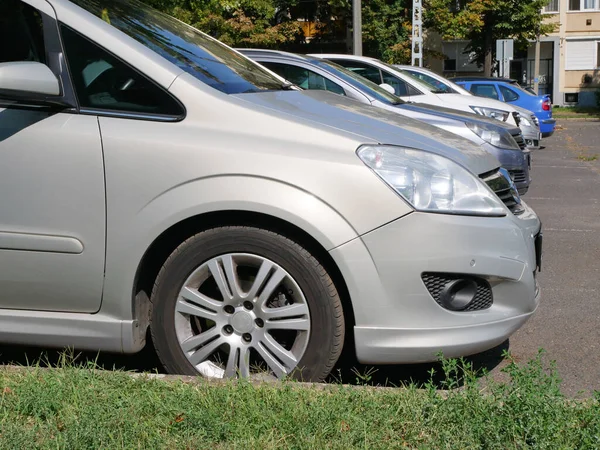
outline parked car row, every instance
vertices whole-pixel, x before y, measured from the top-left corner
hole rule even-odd
[[[542,226],[536,214],[519,196],[529,183],[529,156],[517,126],[518,113],[506,104],[469,95],[436,94],[390,65],[334,55],[302,56],[273,52],[245,52],[264,66],[195,29],[134,0],[4,0],[0,5],[1,38],[12,46],[0,46],[0,199],[3,209],[0,224],[0,341],[6,343],[130,353],[141,351],[150,336],[161,362],[169,372],[219,378],[252,376],[257,372],[312,381],[325,379],[347,345],[360,362],[371,364],[415,363],[480,352],[500,344],[531,317],[541,299],[536,274],[541,264]],[[518,189],[511,175],[520,169],[526,174]],[[394,87],[394,95],[378,86],[385,83]]]

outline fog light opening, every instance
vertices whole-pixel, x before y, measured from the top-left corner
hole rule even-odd
[[[454,311],[460,311],[464,310],[474,301],[477,291],[477,284],[475,281],[467,279],[457,279],[449,282],[445,285],[440,294],[440,301],[445,308]]]

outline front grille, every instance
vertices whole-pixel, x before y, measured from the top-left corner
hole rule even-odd
[[[493,302],[493,294],[489,283],[485,280],[478,277],[467,277],[455,274],[435,273],[422,273],[422,279],[429,293],[438,304],[443,307],[440,298],[441,292],[447,283],[454,280],[467,278],[476,282],[477,288],[474,300],[462,311],[476,311],[486,309],[492,306]]]
[[[527,177],[525,171],[521,170],[510,170],[509,172],[514,182],[517,183],[525,182],[527,181]]]
[[[518,215],[523,213],[524,209],[520,203],[518,195],[515,199],[515,194],[511,188],[511,182],[505,178],[499,170],[495,170],[481,175],[482,180],[491,188],[513,214]]]
[[[519,129],[519,132],[511,135],[513,136],[513,137],[517,143],[520,149],[523,150],[526,148],[526,143],[522,133]]]

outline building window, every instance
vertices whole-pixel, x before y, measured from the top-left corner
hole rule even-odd
[[[444,65],[443,70],[446,71],[456,71],[456,59],[447,59],[445,60],[444,61]]]
[[[600,10],[600,0],[569,0],[569,11],[577,11],[596,10]]]
[[[559,0],[550,0],[549,2],[544,8],[543,12],[548,13],[555,13],[559,12]]]
[[[597,42],[596,43],[596,68],[600,68],[600,41],[599,41]]]

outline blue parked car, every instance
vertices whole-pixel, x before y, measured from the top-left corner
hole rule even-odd
[[[474,94],[514,104],[531,111],[535,114],[539,121],[540,129],[543,137],[548,137],[553,134],[556,120],[552,118],[552,107],[551,100],[549,95],[537,95],[532,91],[521,87],[516,80],[503,78],[469,77],[456,77],[450,79],[454,82],[460,85]]]

